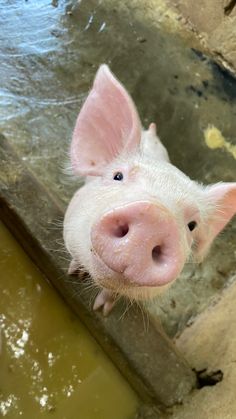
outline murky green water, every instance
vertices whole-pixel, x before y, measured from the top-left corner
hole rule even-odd
[[[1,335],[0,370],[0,415],[10,419],[20,418],[29,419],[45,418],[72,419],[132,419],[138,404],[137,397],[84,327],[48,284],[4,226],[0,222],[0,270],[1,274],[0,289],[0,331]]]

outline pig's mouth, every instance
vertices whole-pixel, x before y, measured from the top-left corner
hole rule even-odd
[[[150,281],[148,277],[148,271],[143,279],[139,279],[138,270],[136,275],[131,275],[129,271],[129,266],[124,265],[121,269],[117,270],[115,269],[102,259],[100,255],[93,249],[92,251],[93,255],[93,273],[92,275],[95,281],[106,288],[119,292],[121,290],[139,289],[150,288],[150,290],[156,290],[156,294],[163,291],[157,291],[163,288],[164,289],[168,286],[175,280],[182,269],[182,266],[181,266],[177,275],[166,281],[159,281],[156,279]]]
[[[97,253],[95,249],[92,249],[93,257],[93,261],[96,267],[95,269],[98,268],[98,271],[102,272],[102,274],[106,276],[108,274],[109,278],[112,273],[120,275],[122,277],[124,277],[124,272],[126,268],[125,266],[124,268],[117,270],[113,268],[114,267],[109,266],[109,264],[103,260],[99,254]]]
[[[147,300],[155,296],[164,292],[172,284],[170,283],[166,284],[160,287],[156,285],[153,286],[149,284],[145,286],[138,283],[134,281],[130,282],[124,276],[124,272],[117,272],[107,266],[106,264],[95,251],[93,251],[94,259],[93,258],[94,268],[93,276],[95,283],[97,283],[101,286],[113,292],[117,295],[122,295],[132,300]]]

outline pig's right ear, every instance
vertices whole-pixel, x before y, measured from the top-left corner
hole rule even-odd
[[[125,89],[110,71],[107,65],[101,65],[96,75],[93,86],[78,116],[73,135],[70,153],[71,157],[72,167],[75,173],[85,176],[90,175],[98,176],[102,174],[106,165],[110,163],[116,156],[125,151],[129,152],[135,150],[139,145],[141,138],[141,123],[135,106],[131,98]]]

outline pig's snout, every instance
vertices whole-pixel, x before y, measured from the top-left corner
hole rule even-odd
[[[105,213],[93,227],[91,233],[91,238],[93,249],[97,255],[107,267],[118,273],[122,274],[125,281],[138,286],[161,286],[175,279],[181,271],[185,261],[184,252],[181,244],[179,228],[173,216],[166,208],[147,201],[141,201],[128,204]]]

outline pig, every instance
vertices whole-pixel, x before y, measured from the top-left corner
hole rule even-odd
[[[143,129],[134,103],[122,84],[114,76],[107,65],[103,64],[98,70],[92,88],[79,113],[74,130],[70,151],[71,166],[75,174],[85,177],[85,184],[74,195],[67,209],[64,220],[64,242],[72,258],[68,273],[73,274],[81,267],[88,272],[100,291],[95,300],[94,309],[102,309],[105,316],[111,310],[117,297],[121,295],[133,300],[149,299],[167,289],[179,275],[189,257],[200,263],[207,253],[214,239],[236,213],[236,183],[221,183],[205,186],[194,181],[170,163],[167,151],[156,134],[156,126],[152,122],[147,130]]]

